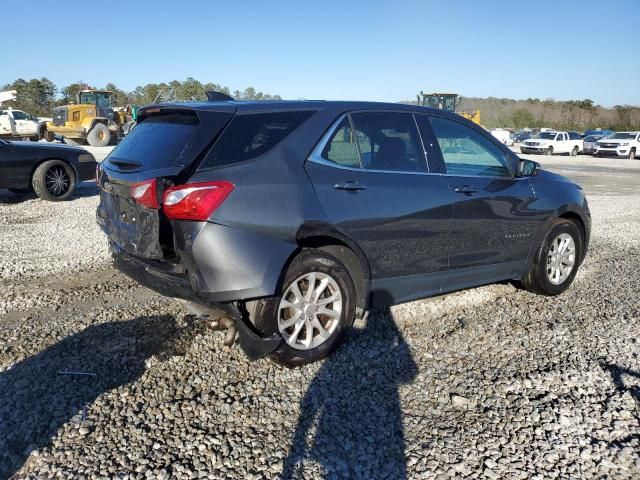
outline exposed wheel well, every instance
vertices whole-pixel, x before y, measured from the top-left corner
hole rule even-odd
[[[368,303],[370,280],[370,271],[365,259],[359,255],[348,245],[342,241],[336,238],[328,236],[313,236],[299,239],[298,244],[300,249],[307,248],[317,249],[325,252],[331,255],[340,261],[347,269],[353,280],[356,292],[356,316],[361,317],[367,307]],[[299,249],[294,255],[300,251]]]
[[[565,212],[558,217],[574,222],[579,228],[582,235],[582,239],[583,245],[586,240],[586,229],[585,225],[583,221],[579,215],[573,212]],[[586,253],[583,247],[582,255],[583,260]]]

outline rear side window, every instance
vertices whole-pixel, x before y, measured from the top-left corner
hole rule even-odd
[[[323,159],[330,161],[339,165],[355,168],[359,168],[360,164],[358,150],[355,137],[352,131],[348,117],[345,116],[336,129],[330,140],[325,146],[321,155]]]
[[[423,152],[413,116],[411,114],[390,112],[367,112],[365,113],[356,113],[351,116],[361,156],[362,167],[366,169],[403,172],[422,172],[426,171]]]
[[[207,156],[200,168],[211,168],[246,161],[265,154],[277,145],[312,115],[314,111],[290,111],[288,112],[277,112],[250,114],[236,116],[230,123]]]

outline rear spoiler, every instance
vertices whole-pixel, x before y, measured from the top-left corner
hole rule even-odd
[[[235,99],[229,95],[222,92],[216,91],[210,90],[212,91],[206,91],[207,99],[209,102],[226,101],[234,101]]]

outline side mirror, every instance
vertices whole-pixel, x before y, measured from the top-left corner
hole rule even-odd
[[[540,166],[537,162],[525,159],[519,159],[518,170],[518,177],[528,177],[534,175],[536,171]]]

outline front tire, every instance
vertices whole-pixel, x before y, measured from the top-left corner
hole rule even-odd
[[[538,250],[529,270],[522,280],[523,285],[527,290],[544,295],[554,296],[564,292],[572,283],[582,260],[584,240],[581,230],[575,222],[560,218],[554,221]]]
[[[571,156],[575,157],[576,156],[577,156],[579,152],[579,148],[577,146],[573,148],[571,152]]]
[[[634,160],[635,158],[636,152],[635,148],[632,148],[630,151],[629,156],[629,160]]]
[[[322,251],[309,249],[303,251],[294,258],[287,270],[278,295],[263,301],[256,307],[254,320],[255,326],[267,336],[278,334],[284,339],[281,344],[271,355],[271,359],[290,368],[317,361],[328,356],[341,342],[347,329],[352,326],[355,316],[355,289],[353,281],[345,266],[335,258]]]
[[[103,147],[108,145],[111,139],[111,134],[107,126],[101,123],[96,123],[87,136],[87,140],[89,145]]]
[[[32,185],[34,190],[38,197],[48,201],[61,201],[67,199],[73,194],[76,184],[76,177],[75,172],[71,166],[65,162],[60,160],[50,160],[44,162],[37,167],[32,178]]]
[[[545,149],[545,155],[549,155],[549,156],[553,155],[553,147],[548,147],[546,151]]]

